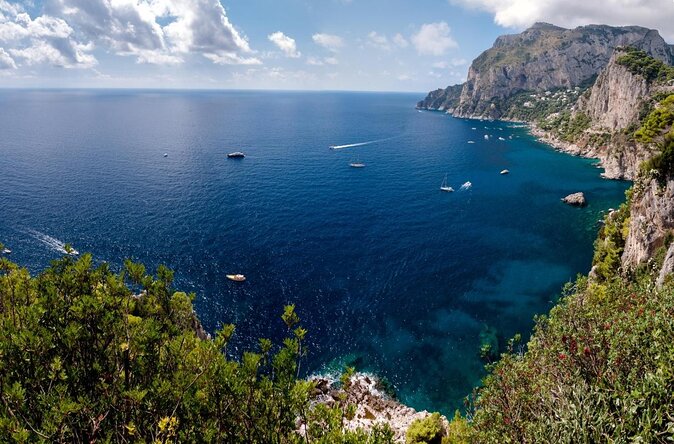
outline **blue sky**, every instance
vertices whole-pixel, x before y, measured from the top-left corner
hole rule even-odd
[[[546,21],[569,27],[590,23],[635,24],[659,29],[669,42],[674,38],[674,2],[670,0],[288,0],[27,0],[22,1],[0,0],[0,87],[113,87],[286,89],[319,90],[423,91],[464,81],[471,60],[491,45],[498,35],[520,31],[536,21]]]

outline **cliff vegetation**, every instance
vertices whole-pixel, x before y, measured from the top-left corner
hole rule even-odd
[[[235,330],[234,325],[224,325],[212,340],[199,337],[200,328],[192,309],[192,296],[172,289],[172,272],[161,266],[155,276],[148,275],[142,265],[127,262],[122,273],[113,273],[106,264],[94,268],[90,254],[76,261],[69,257],[57,261],[36,278],[5,258],[0,259],[0,442],[117,442],[338,443],[387,443],[393,441],[393,433],[386,426],[376,426],[368,432],[361,430],[343,431],[341,424],[353,414],[354,407],[338,401],[330,407],[309,402],[316,383],[298,378],[307,335],[293,306],[287,306],[277,321],[288,337],[280,344],[261,338],[257,347],[234,357],[228,347]]]

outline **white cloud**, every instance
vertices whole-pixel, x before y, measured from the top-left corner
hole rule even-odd
[[[389,43],[388,38],[384,35],[379,34],[373,31],[368,34],[367,39],[367,45],[377,49],[388,51],[392,49]]]
[[[331,51],[336,52],[344,46],[343,40],[340,36],[322,33],[317,33],[312,36],[313,41],[317,44]]]
[[[393,41],[398,47],[402,48],[406,48],[409,46],[409,42],[407,40],[402,34],[398,33],[393,37]]]
[[[231,24],[222,5],[219,0],[46,0],[45,9],[52,15],[61,17],[82,35],[107,47],[117,54],[135,56],[139,63],[170,64],[181,63],[187,54],[199,54],[215,63],[224,64],[249,64],[260,63],[259,59],[255,58],[246,38]]]
[[[337,58],[333,57],[327,57],[322,59],[314,57],[308,57],[307,60],[307,64],[313,66],[336,65],[340,64]]]
[[[80,42],[74,37],[75,32],[67,22],[60,18],[47,15],[39,16],[33,20],[19,5],[13,4],[0,0],[0,39],[5,45],[0,55],[2,59],[1,65],[5,67],[17,68],[17,61],[21,61],[25,65],[48,64],[53,66],[69,68],[89,68],[97,64],[95,57],[90,53],[94,48],[93,44]]]
[[[494,21],[501,26],[519,28],[526,27],[538,21],[550,22],[560,26],[572,27],[595,23],[614,25],[638,25],[658,29],[666,38],[674,39],[674,3],[670,0],[544,0],[448,0],[452,3],[483,10],[494,14]]]
[[[423,24],[418,32],[412,36],[412,41],[418,53],[422,55],[430,55],[439,56],[445,54],[448,49],[455,48],[459,46],[452,37],[450,28],[446,22],[436,22],[438,23]]]
[[[445,61],[441,61],[432,64],[432,67],[436,69],[446,69],[449,67],[449,63]]]
[[[278,47],[287,57],[294,58],[298,58],[302,55],[297,49],[296,43],[294,39],[288,36],[281,32],[276,32],[269,35],[268,39]]]
[[[0,70],[7,69],[16,69],[17,67],[15,62],[9,54],[2,48],[0,48]]]
[[[204,56],[205,57],[213,62],[213,63],[221,65],[260,65],[263,63],[258,58],[252,57],[242,57],[234,53],[218,52],[220,53],[205,53]]]

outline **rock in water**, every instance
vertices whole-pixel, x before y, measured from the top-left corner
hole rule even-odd
[[[572,194],[571,194],[562,199],[563,202],[569,205],[573,206],[582,207],[586,205],[587,203],[584,193],[580,192]]]

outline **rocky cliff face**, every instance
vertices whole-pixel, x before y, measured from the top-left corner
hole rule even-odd
[[[654,178],[636,185],[631,206],[629,232],[622,257],[623,267],[627,269],[631,269],[653,257],[656,251],[665,244],[665,240],[674,231],[674,180],[669,180],[664,185]],[[664,268],[672,266],[665,261]]]
[[[452,113],[458,104],[463,87],[463,83],[458,85],[450,86],[445,89],[440,89],[430,92],[425,99],[417,103],[417,109],[446,111]]]
[[[546,24],[537,24],[520,34],[499,37],[492,48],[486,51],[475,60],[471,66],[454,113],[457,117],[480,117],[499,118],[505,113],[504,102],[518,92],[527,91],[543,91],[560,88],[568,88],[590,83],[608,63],[615,48],[621,46],[631,46],[644,50],[654,57],[669,63],[674,59],[672,49],[656,31],[640,27],[614,27],[599,25],[585,26],[570,30]]]
[[[577,105],[578,111],[586,114],[591,120],[594,131],[602,131],[613,132],[624,129],[638,121],[641,108],[650,91],[650,84],[643,76],[632,74],[627,67],[616,62],[621,55],[622,51],[616,51],[610,59],[606,67],[599,75],[589,92],[580,98]]]

